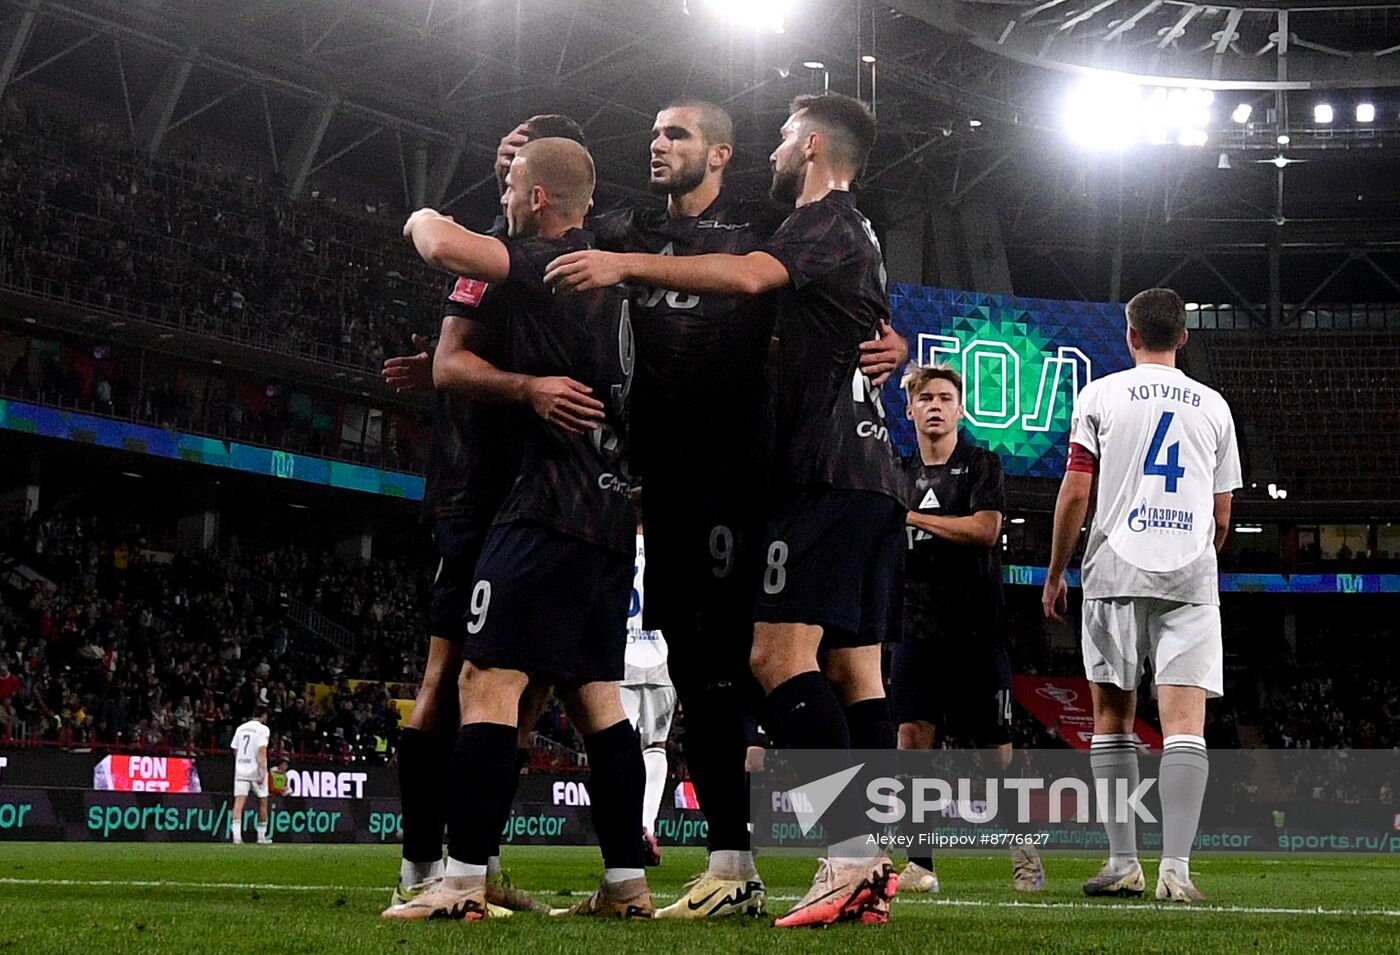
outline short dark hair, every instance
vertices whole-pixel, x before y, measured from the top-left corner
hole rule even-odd
[[[538,114],[528,118],[524,124],[528,129],[531,139],[556,138],[568,139],[586,146],[586,139],[583,129],[575,120],[561,114]]]
[[[958,392],[959,400],[963,400],[963,380],[961,375],[950,366],[944,365],[921,366],[911,364],[905,374],[902,382],[907,398],[911,400],[931,381],[944,380],[952,383]]]
[[[1157,352],[1174,351],[1179,347],[1186,328],[1186,312],[1185,305],[1180,295],[1173,290],[1165,288],[1152,288],[1138,293],[1126,305],[1127,319],[1130,327],[1137,331],[1145,349]]]
[[[868,107],[859,100],[842,94],[828,92],[823,94],[801,95],[792,100],[790,107],[792,113],[804,112],[805,118],[821,127],[828,133],[832,150],[832,159],[858,173],[863,168],[876,138],[877,124],[875,117]]]
[[[732,117],[725,108],[715,103],[703,99],[682,97],[671,101],[663,108],[668,109],[696,109],[699,115],[699,127],[706,146],[725,144],[733,146],[734,140],[734,125]]]
[[[260,703],[255,706],[253,713],[254,718],[259,718],[267,716],[270,714],[270,708],[265,704]]]

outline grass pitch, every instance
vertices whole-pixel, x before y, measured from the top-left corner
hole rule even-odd
[[[1188,952],[1400,952],[1400,858],[1200,856],[1193,861],[1193,876],[1212,904],[1192,909],[1146,901],[1088,900],[1079,887],[1101,860],[1075,856],[1046,856],[1047,890],[1031,897],[1013,892],[1007,856],[941,857],[937,866],[945,891],[936,897],[900,896],[887,926],[844,925],[822,930],[777,930],[768,919],[694,923],[609,923],[518,914],[509,919],[475,924],[391,924],[378,919],[397,872],[397,846],[202,845],[0,843],[0,953],[108,955],[112,953],[344,953],[544,952],[621,953],[854,951],[901,952]],[[573,902],[595,886],[602,870],[596,848],[509,847],[505,861],[515,881],[555,904]],[[773,914],[782,913],[805,890],[815,866],[811,859],[760,858]],[[665,849],[663,866],[648,873],[657,902],[672,900],[704,862],[701,850]],[[1154,884],[1156,863],[1147,861],[1149,894]]]

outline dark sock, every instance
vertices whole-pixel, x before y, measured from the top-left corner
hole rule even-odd
[[[501,803],[495,807],[493,818],[499,821],[496,831],[496,842],[492,855],[500,856],[500,840],[505,827],[510,819],[523,768],[529,763],[530,748],[520,747],[515,750],[515,758],[509,784],[500,792]]]
[[[773,689],[767,696],[767,704],[773,718],[773,733],[780,748],[849,750],[851,746],[850,731],[838,698],[825,677],[820,672],[806,672],[790,678]]]
[[[442,783],[443,773],[450,768],[454,743],[453,736],[436,734],[413,728],[404,728],[400,734],[397,756],[403,831],[402,857],[410,862],[423,863],[441,861],[443,832],[447,820],[447,788]]]
[[[745,764],[747,745],[746,717],[751,705],[732,682],[701,686],[676,687],[687,719],[681,739],[681,746],[701,809],[705,816],[708,830],[707,847],[710,852],[730,850],[749,851],[751,847],[748,825],[749,811]]]
[[[896,749],[897,733],[886,697],[872,699],[862,700],[845,708],[852,750],[873,750]]]
[[[780,748],[829,750],[834,761],[831,767],[850,764],[851,737],[845,714],[834,691],[824,676],[816,672],[806,672],[793,677],[776,687],[767,696],[768,706],[773,716]],[[847,842],[868,833],[871,824],[863,815],[858,787],[847,786],[823,816],[820,824],[829,849],[842,844],[843,852],[852,848]]]
[[[606,868],[643,868],[641,817],[645,784],[645,769],[638,736],[629,721],[623,720],[606,729],[583,737],[590,768],[589,791],[593,823]]]
[[[491,856],[497,854],[501,833],[507,819],[518,777],[515,767],[516,753],[516,729],[512,726],[485,722],[467,724],[460,731],[451,763],[449,821],[449,856],[456,861],[474,865],[485,865]]]
[[[917,856],[909,855],[908,862],[921,866],[926,869],[933,870],[934,864],[932,856],[928,855],[924,856]]]

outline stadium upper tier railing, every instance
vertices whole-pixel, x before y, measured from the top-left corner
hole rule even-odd
[[[289,354],[348,370],[362,371],[373,365],[369,362],[353,360],[349,349],[336,345],[300,338],[289,330],[276,333],[253,322],[225,318],[207,311],[163,305],[109,290],[89,287],[48,276],[23,274],[11,262],[0,259],[0,287],[44,300],[79,306],[111,316],[115,320],[139,320],[275,354]],[[250,317],[259,314],[256,306],[246,305]],[[53,253],[42,252],[37,255],[59,257]]]

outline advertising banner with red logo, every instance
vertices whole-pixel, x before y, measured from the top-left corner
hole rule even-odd
[[[104,791],[138,792],[201,793],[201,783],[193,758],[113,754],[102,758],[93,771],[93,789]]]
[[[1056,735],[1073,748],[1086,751],[1090,749],[1093,733],[1093,711],[1089,682],[1081,677],[1049,677],[1034,675],[1015,675],[1013,689],[1016,701]],[[1139,718],[1134,729],[1145,748],[1160,750],[1162,743],[1161,734]]]

